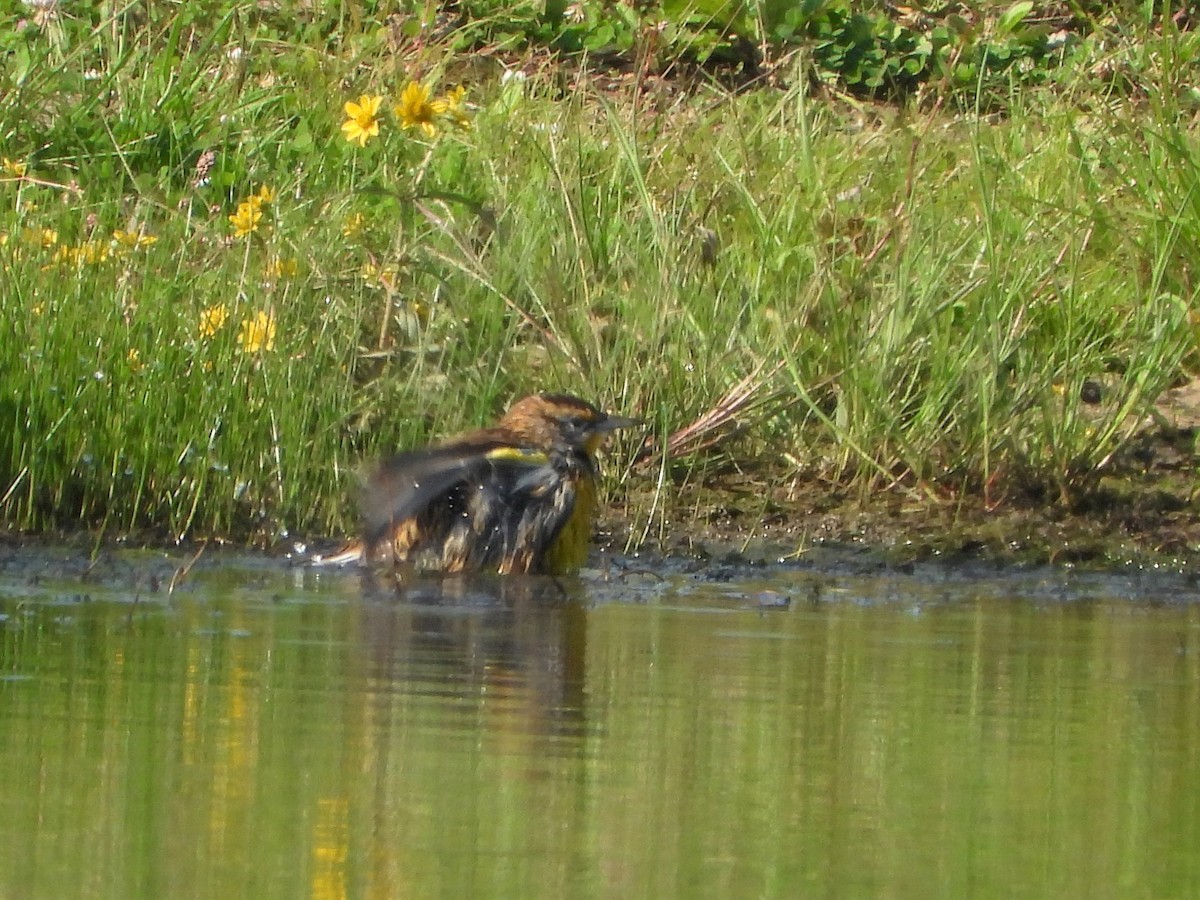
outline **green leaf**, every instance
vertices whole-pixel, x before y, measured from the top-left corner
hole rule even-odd
[[[1032,10],[1034,5],[1030,0],[1021,0],[1008,8],[1000,17],[997,24],[997,29],[1000,34],[1010,34],[1029,14]]]
[[[22,44],[16,47],[10,62],[13,82],[18,85],[23,84],[32,69],[32,60],[28,45]]]
[[[299,151],[304,151],[310,149],[314,143],[311,131],[306,121],[302,117],[297,123],[292,135],[292,145],[294,150]]]

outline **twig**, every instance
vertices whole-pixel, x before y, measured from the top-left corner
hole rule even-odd
[[[175,570],[169,583],[167,593],[170,597],[176,588],[187,576],[207,547],[207,542],[204,542],[190,560],[180,567]]]

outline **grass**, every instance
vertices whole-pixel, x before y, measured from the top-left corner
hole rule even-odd
[[[511,398],[536,389],[568,390],[649,419],[660,440],[714,409],[735,385],[752,384],[740,440],[629,476],[668,484],[716,453],[738,460],[767,459],[792,477],[998,503],[1018,491],[1078,497],[1112,466],[1156,399],[1196,361],[1194,264],[1200,245],[1200,181],[1192,96],[1177,74],[1200,53],[1190,33],[1145,34],[1061,74],[1054,89],[1010,92],[1003,117],[955,110],[954,104],[879,106],[812,93],[801,62],[777,73],[780,86],[735,93],[710,85],[687,91],[651,78],[640,89],[602,89],[584,68],[511,78],[435,43],[397,42],[370,23],[343,23],[342,41],[295,43],[257,26],[252,3],[114,9],[90,23],[63,18],[11,33],[4,48],[10,66],[0,103],[0,420],[0,518],[9,529],[87,528],[271,539],[290,533],[337,533],[352,529],[354,474],[364,459],[490,420]],[[435,137],[402,125],[390,108],[414,77],[441,95],[466,80],[469,129],[440,119]],[[344,102],[383,95],[381,130],[362,146],[344,139]],[[1126,73],[1121,93],[1090,76],[1100,63]],[[231,219],[249,201],[263,216],[244,236]],[[1101,405],[1079,403],[1084,383],[1106,386]],[[211,149],[213,169],[197,182],[196,162]]]

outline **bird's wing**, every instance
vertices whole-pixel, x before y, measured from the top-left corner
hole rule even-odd
[[[547,455],[542,452],[495,441],[469,446],[453,445],[401,453],[385,461],[367,483],[362,498],[364,532],[368,546],[377,544],[394,524],[416,516],[464,482],[482,477],[489,468],[516,468],[519,476],[513,481],[523,490],[536,492],[553,474]]]
[[[457,447],[439,447],[398,454],[385,460],[365,484],[361,499],[365,538],[369,547],[378,542],[393,524],[416,515],[437,498],[444,495],[456,485],[468,479],[481,462],[478,452]]]

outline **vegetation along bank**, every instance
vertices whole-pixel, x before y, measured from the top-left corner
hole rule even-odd
[[[8,533],[86,529],[104,538],[222,539],[263,544],[354,530],[353,486],[364,460],[491,421],[510,399],[539,390],[567,391],[648,420],[649,433],[620,438],[607,452],[608,526],[617,547],[761,547],[766,555],[797,553],[819,540],[852,541],[907,554],[984,552],[1081,561],[1190,560],[1196,551],[1197,299],[1200,186],[1196,132],[1200,38],[1184,7],[1144,4],[953,4],[932,9],[844,3],[753,4],[291,3],[83,4],[42,1],[0,4],[0,520]]]

